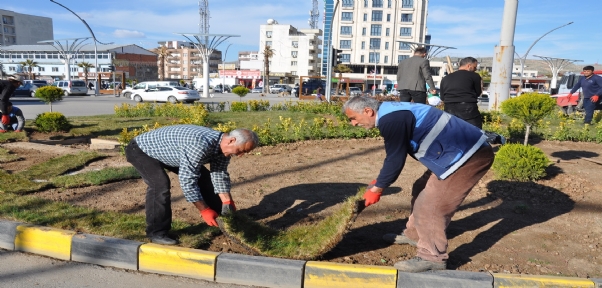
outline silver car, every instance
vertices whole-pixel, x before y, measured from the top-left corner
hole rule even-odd
[[[88,88],[85,81],[81,80],[59,80],[61,81],[56,81],[51,85],[62,89],[64,93],[65,96],[76,95],[87,95],[88,91]]]

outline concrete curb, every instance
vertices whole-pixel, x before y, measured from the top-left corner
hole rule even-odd
[[[495,274],[474,272],[446,270],[421,273],[405,273],[389,267],[294,260],[213,252],[186,248],[153,244],[145,244],[138,242],[88,234],[80,234],[70,231],[36,226],[12,221],[0,220],[0,248],[33,253],[60,259],[168,275],[172,275],[206,280],[214,282],[271,287],[298,287],[302,288],[321,287],[392,287],[521,287],[583,287],[602,288],[602,279],[590,279],[536,275]]]

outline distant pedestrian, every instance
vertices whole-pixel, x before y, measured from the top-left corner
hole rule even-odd
[[[94,88],[94,84],[91,82],[89,82],[88,85],[88,89],[91,90]]]
[[[425,47],[420,47],[415,49],[414,56],[403,60],[398,64],[397,82],[399,93],[400,102],[411,102],[425,104],[427,103],[426,85],[428,83],[431,93],[435,94],[436,92],[435,87],[430,70],[430,65],[429,60],[426,59],[427,51]]]
[[[573,87],[570,91],[567,99],[570,99],[573,93],[574,93],[581,88],[583,95],[583,105],[585,112],[584,124],[590,124],[593,118],[594,110],[602,110],[602,105],[600,99],[600,95],[602,95],[602,77],[594,74],[594,66],[585,66],[583,69],[583,76],[580,77],[578,81]]]

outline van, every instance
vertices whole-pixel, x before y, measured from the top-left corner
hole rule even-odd
[[[85,81],[81,80],[58,80],[60,81],[56,81],[51,85],[60,88],[63,90],[65,96],[76,95],[87,95],[88,91],[88,88]]]
[[[177,81],[144,81],[146,82],[141,82],[137,84],[132,87],[125,88],[122,92],[122,96],[131,99],[132,95],[138,92],[142,92],[147,90],[157,88],[155,87],[165,86],[174,87],[179,86],[179,82]]]

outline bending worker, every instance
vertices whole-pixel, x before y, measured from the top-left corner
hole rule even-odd
[[[16,132],[22,132],[25,123],[25,119],[22,111],[17,107],[13,106],[12,102],[8,102],[7,110],[9,121],[10,122],[6,125],[0,121],[0,133],[3,133],[9,130],[12,130]],[[5,114],[1,114],[3,118]]]
[[[366,97],[354,97],[344,104],[343,109],[353,126],[359,126],[369,129],[377,127],[384,140],[386,155],[384,163],[376,180],[372,181],[364,195],[366,207],[380,201],[382,190],[395,182],[404,167],[407,154],[419,161],[429,169],[422,178],[413,186],[412,197],[412,209],[405,230],[400,234],[387,234],[382,238],[388,242],[398,244],[407,244],[417,247],[417,256],[411,260],[396,262],[393,266],[401,271],[414,272],[445,269],[448,257],[446,231],[452,217],[472,188],[485,174],[493,163],[494,157],[493,151],[482,131],[474,126],[456,117],[428,105],[404,102],[385,102],[381,104],[377,100]]]
[[[236,129],[227,134],[205,127],[193,125],[172,125],[141,134],[130,141],[125,151],[127,161],[134,166],[148,186],[146,194],[146,234],[152,243],[173,245],[178,242],[168,236],[172,221],[170,181],[165,169],[178,174],[180,185],[187,202],[191,202],[199,211],[205,222],[211,226],[217,226],[216,219],[218,215],[214,208],[210,208],[212,195],[199,186],[200,181],[210,175],[212,184],[221,201],[221,214],[227,213],[236,209],[230,194],[231,182],[227,169],[232,155],[242,156],[258,146],[259,142],[257,135],[253,131],[245,129]],[[210,172],[202,165],[210,163]]]
[[[18,75],[8,76],[8,80],[0,80],[0,113],[2,113],[1,121],[4,125],[8,125],[10,121],[8,114],[8,105],[10,97],[12,96],[14,92],[23,82],[23,76]]]

